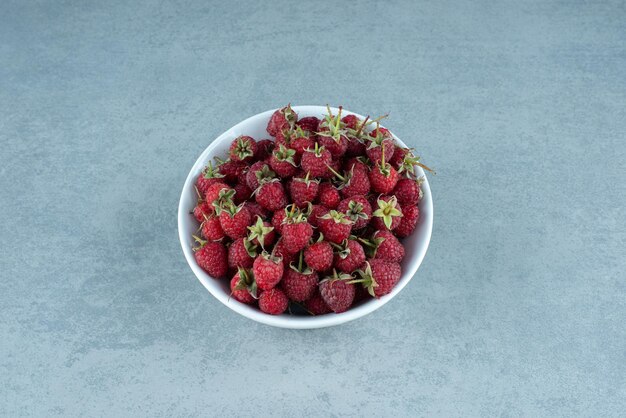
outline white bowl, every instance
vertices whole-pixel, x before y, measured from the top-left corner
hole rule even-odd
[[[255,321],[277,327],[296,329],[312,329],[338,325],[364,316],[383,306],[398,294],[410,281],[418,269],[425,255],[430,241],[433,222],[433,206],[429,182],[425,179],[422,185],[423,197],[419,204],[419,222],[414,233],[402,241],[407,252],[402,264],[402,275],[400,281],[390,293],[378,299],[371,299],[340,314],[331,313],[319,316],[295,316],[287,314],[276,316],[265,314],[256,307],[244,304],[230,297],[229,280],[217,280],[208,275],[196,262],[193,253],[193,235],[198,230],[198,224],[191,212],[196,205],[197,197],[194,188],[196,179],[208,162],[216,156],[223,157],[227,155],[231,141],[239,135],[248,135],[258,140],[269,137],[266,131],[267,124],[275,109],[253,116],[237,124],[219,136],[204,150],[191,169],[183,187],[178,210],[178,226],[180,242],[187,262],[198,279],[213,296],[229,308],[242,315]],[[311,116],[322,117],[326,114],[326,106],[293,106],[299,117]],[[363,119],[361,115],[342,109],[342,115],[353,114]],[[424,172],[420,167],[416,167],[416,174],[424,177]],[[402,146],[407,146],[399,138],[394,135],[395,140]],[[331,108],[334,113],[338,112],[338,108]]]

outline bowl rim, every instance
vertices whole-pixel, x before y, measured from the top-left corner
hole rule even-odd
[[[420,213],[420,228],[426,228],[426,234],[410,264],[404,266],[401,279],[390,293],[378,299],[372,299],[343,313],[314,316],[295,316],[284,314],[276,316],[263,313],[249,305],[244,304],[230,297],[224,291],[216,291],[209,281],[216,281],[197,265],[192,249],[190,237],[186,236],[186,230],[185,226],[192,218],[189,213],[189,208],[184,207],[185,197],[193,187],[197,176],[211,158],[214,149],[226,139],[232,140],[232,133],[237,132],[241,126],[250,122],[254,119],[268,119],[278,109],[272,109],[254,115],[243,120],[225,131],[214,139],[199,156],[188,173],[181,192],[178,208],[178,230],[180,243],[186,260],[196,277],[215,298],[232,310],[245,317],[264,324],[281,328],[296,329],[313,329],[339,325],[367,315],[380,308],[392,299],[412,280],[423,261],[431,240],[434,216],[432,196],[428,180],[424,172],[420,167],[416,167],[416,174],[424,178],[421,188],[423,195],[419,203]],[[291,107],[299,113],[324,115],[327,110],[326,106],[302,105]],[[342,114],[352,114],[364,120],[362,115],[342,108]],[[403,141],[390,131],[399,145],[408,147]],[[334,112],[338,112],[339,108],[329,107]]]

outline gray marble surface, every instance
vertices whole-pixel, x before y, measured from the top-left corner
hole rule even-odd
[[[5,416],[458,416],[621,416],[626,406],[626,166],[626,9],[623,1],[444,1],[270,2],[22,1],[0,1],[0,379],[0,415]],[[341,105],[360,113],[390,113],[388,126],[418,149],[439,174],[431,180],[435,207],[435,225],[430,249],[416,277],[396,299],[366,318],[335,328],[312,331],[290,331],[258,325],[226,309],[206,292],[185,263],[177,238],[176,211],[180,190],[191,164],[214,137],[243,118],[288,103]]]

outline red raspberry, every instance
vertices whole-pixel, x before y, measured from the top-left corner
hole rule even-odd
[[[229,154],[232,161],[249,161],[253,160],[257,147],[257,143],[252,137],[248,136],[239,136],[233,140],[229,150]]]
[[[345,198],[353,196],[364,196],[370,192],[370,184],[367,172],[360,170],[352,170],[351,172],[347,172],[342,176],[337,176],[342,183],[340,190],[341,195]]]
[[[363,278],[359,280],[372,296],[378,298],[391,292],[393,288],[397,284],[401,277],[401,268],[400,264],[394,262],[390,262],[378,259],[371,259],[364,264],[364,268],[356,272]]]
[[[321,315],[326,314],[331,312],[331,310],[323,299],[318,289],[311,298],[305,301],[304,305],[307,310],[312,315]]]
[[[332,161],[331,153],[323,147],[320,148],[316,142],[315,148],[306,150],[302,155],[301,163],[302,171],[309,172],[311,177],[327,177],[329,172],[328,167]]]
[[[295,151],[295,159],[297,163],[305,150],[314,146],[314,136],[309,132],[304,130],[298,126],[292,130],[285,129],[277,134],[276,141],[277,145],[282,145]]]
[[[402,209],[395,196],[382,196],[377,199],[375,210],[372,214],[372,226],[377,230],[381,230],[385,229],[389,230],[393,230],[399,226],[402,216],[403,216]]]
[[[197,179],[196,186],[202,197],[206,194],[206,190],[211,184],[222,181],[222,176],[217,169],[213,168],[212,163],[208,162],[210,163],[204,168],[202,172]]]
[[[215,212],[215,206],[220,204],[220,199],[226,200],[233,196],[235,192],[229,186],[222,182],[215,182],[207,188],[205,196],[205,200],[209,207],[210,212]]]
[[[294,158],[296,157],[296,151],[292,149],[288,148],[281,144],[277,149],[275,149],[270,157],[269,162],[271,168],[277,175],[283,178],[287,178],[293,176],[297,171],[297,164]]]
[[[232,183],[237,182],[239,177],[241,173],[247,169],[247,164],[243,162],[239,161],[228,160],[219,165],[219,173],[223,175],[225,180]]]
[[[323,272],[329,270],[333,264],[333,250],[331,245],[325,241],[319,241],[306,248],[304,251],[304,259],[307,265],[316,271]]]
[[[359,122],[359,118],[356,116],[351,114],[343,117],[341,120],[347,129],[356,130]]]
[[[265,220],[269,219],[270,213],[270,212],[263,208],[257,203],[253,201],[248,201],[244,203],[244,205],[249,211],[252,217],[252,219],[256,219],[257,215],[258,216]]]
[[[369,142],[366,146],[366,152],[368,157],[372,162],[376,162],[382,159],[383,148],[384,146],[385,157],[387,161],[392,160],[395,149],[395,145],[393,137],[387,129],[378,127],[378,128],[372,131],[368,136]]]
[[[330,152],[333,158],[337,159],[344,155],[348,146],[347,131],[344,124],[341,120],[342,107],[339,107],[338,115],[334,116],[332,114],[329,107],[327,107],[328,113],[320,123],[317,132],[318,142]]]
[[[341,198],[339,192],[332,184],[328,183],[322,183],[319,188],[319,203],[329,209],[335,209],[339,203]]]
[[[318,228],[327,240],[336,243],[340,243],[347,239],[350,234],[353,222],[343,213],[332,210],[327,214],[318,218]]]
[[[262,312],[273,315],[279,315],[286,311],[288,307],[288,298],[283,291],[277,288],[272,289],[263,291],[259,298],[259,307]]]
[[[246,201],[250,198],[252,194],[252,190],[245,184],[241,183],[237,183],[234,187],[235,193],[233,197],[234,203],[236,204],[240,204]]]
[[[246,173],[246,183],[251,190],[256,190],[259,186],[260,182],[274,178],[275,178],[276,174],[270,168],[268,164],[264,161],[257,161],[251,166]]]
[[[271,116],[266,129],[269,134],[273,136],[276,136],[278,132],[284,129],[290,129],[294,126],[298,119],[298,116],[296,112],[295,113],[289,104],[285,107],[277,110]]]
[[[333,275],[321,281],[319,287],[320,293],[323,299],[330,309],[336,313],[341,313],[346,311],[352,304],[355,294],[355,286],[349,282],[352,278],[349,274],[342,273],[338,275],[336,271],[334,271]]]
[[[393,231],[397,236],[402,238],[411,235],[414,231],[418,222],[419,218],[419,211],[418,206],[413,205],[402,208],[403,216],[398,227]]]
[[[287,268],[281,281],[281,287],[289,299],[298,302],[303,302],[313,296],[317,289],[318,283],[318,274],[309,270],[305,270],[303,273],[292,268]]]
[[[280,281],[283,275],[283,264],[281,258],[267,253],[268,252],[264,252],[253,261],[253,274],[259,289],[264,290],[268,290],[274,288]]]
[[[311,226],[302,216],[295,218],[282,226],[282,241],[285,249],[291,253],[296,253],[306,247],[313,233],[313,230]]]
[[[325,206],[319,205],[313,205],[309,214],[307,218],[308,222],[313,226],[317,228],[319,225],[319,218],[320,218],[328,213],[329,211]]]
[[[418,181],[408,178],[400,178],[393,191],[393,193],[397,198],[398,202],[402,205],[415,205],[418,203],[420,195],[420,186]]]
[[[198,203],[196,207],[194,207],[193,214],[196,220],[201,223],[204,221],[205,217],[209,215],[213,212],[213,208],[205,201],[202,201]]]
[[[287,197],[283,185],[276,179],[267,181],[258,188],[255,196],[256,202],[264,208],[271,211],[276,211],[285,207],[288,203]]]
[[[331,137],[323,135],[324,131],[318,135],[319,141],[318,139],[319,144],[328,150],[334,159],[338,159],[342,157],[346,152],[348,147],[348,138],[344,135],[339,136],[337,140],[336,140]]]
[[[259,245],[263,248],[270,247],[274,243],[275,237],[275,233],[274,228],[269,222],[265,221],[259,216],[257,216],[256,221],[254,225],[247,227],[250,232],[248,235],[248,239],[251,243],[255,245]]]
[[[274,148],[275,144],[273,140],[267,139],[263,139],[259,141],[258,140],[256,149],[255,160],[260,161],[266,160],[272,152]]]
[[[343,200],[338,204],[337,210],[346,214],[348,218],[354,222],[352,229],[357,230],[363,228],[369,224],[372,214],[372,209],[370,204],[367,199],[361,196],[353,196]]]
[[[200,243],[201,247],[194,248],[194,256],[197,264],[211,276],[217,279],[225,276],[228,270],[227,253],[225,246],[219,242],[207,242],[196,237],[196,241]]]
[[[344,245],[340,246],[339,251],[335,253],[334,260],[334,267],[340,271],[350,274],[361,266],[366,261],[366,256],[362,246],[356,241],[348,238]]]
[[[403,259],[405,255],[405,250],[403,246],[399,241],[394,234],[389,231],[383,230],[375,232],[372,238],[376,247],[374,258],[377,259],[382,259],[386,261],[400,263]]]
[[[276,211],[275,211],[272,217],[271,223],[274,228],[277,232],[278,234],[282,234],[283,222],[286,219],[287,215],[285,210],[284,209],[280,209]]]
[[[211,216],[207,216],[202,224],[201,229],[202,236],[209,241],[219,241],[223,239],[225,235],[221,227],[220,222],[218,217],[214,215],[209,215]]]
[[[233,239],[242,238],[246,236],[248,232],[247,227],[252,223],[252,217],[248,209],[243,205],[235,206],[232,202],[221,207],[219,215],[220,224],[225,234]]]
[[[389,163],[397,170],[402,166],[405,156],[411,151],[409,149],[401,147],[397,145],[395,145],[394,152],[392,158],[388,159]]]
[[[381,161],[376,161],[373,167],[369,173],[369,178],[372,190],[377,193],[387,194],[393,191],[398,181],[399,177],[397,172],[385,159],[384,150],[383,152]]]
[[[314,133],[318,131],[318,128],[320,120],[316,117],[312,116],[308,117],[304,117],[297,121],[296,125],[300,127],[302,130],[307,131],[311,133]]]
[[[284,268],[286,269],[290,268],[290,264],[294,261],[296,257],[296,253],[291,253],[287,251],[282,240],[278,240],[273,251],[277,257],[282,257],[282,263]]]
[[[254,258],[250,253],[251,251],[256,257],[255,247],[248,241],[244,238],[237,238],[230,246],[228,250],[228,264],[231,269],[236,269],[237,267],[250,268],[253,266]]]
[[[370,171],[370,167],[362,160],[368,161],[365,157],[355,157],[348,159],[344,162],[343,167],[344,171],[349,172],[352,170],[361,170],[367,173]]]
[[[289,184],[289,188],[291,199],[295,205],[301,208],[305,207],[308,202],[313,202],[317,196],[319,184],[319,181],[315,179],[311,180],[308,173],[304,176],[294,177]]]
[[[256,293],[256,285],[252,279],[251,274],[245,269],[240,268],[231,280],[230,284],[231,296],[235,299],[246,304],[254,304],[256,301],[255,297]]]

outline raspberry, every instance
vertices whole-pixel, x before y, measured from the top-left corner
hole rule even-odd
[[[392,158],[388,159],[389,163],[397,170],[402,166],[405,156],[411,151],[409,149],[401,147],[397,145],[395,145],[394,152]]]
[[[338,244],[347,239],[350,234],[353,222],[344,215],[346,214],[332,210],[327,214],[318,218],[318,228],[327,240]]]
[[[305,117],[298,120],[296,124],[298,126],[303,130],[308,132],[313,133],[317,132],[320,121],[317,117],[311,117]]]
[[[257,147],[257,143],[252,137],[248,136],[239,136],[233,140],[229,150],[229,154],[232,161],[249,161],[253,159],[256,152]]]
[[[248,166],[244,162],[238,161],[228,160],[221,163],[218,168],[221,175],[223,175],[225,180],[232,183],[237,182],[240,175],[242,171],[246,170]]]
[[[236,204],[240,204],[246,201],[250,198],[252,194],[252,190],[245,184],[241,183],[237,183],[234,187],[235,193],[233,197],[234,203]]]
[[[203,169],[202,173],[198,177],[196,182],[196,186],[202,197],[204,196],[208,187],[213,183],[220,182],[223,176],[219,173],[217,169],[213,168],[213,164],[209,162],[209,164]]]
[[[316,142],[314,149],[308,149],[302,154],[301,163],[302,171],[309,172],[311,177],[325,177],[329,174],[328,166],[332,161],[332,157],[329,151],[322,147],[320,148]]]
[[[339,107],[338,115],[334,116],[332,114],[329,107],[327,106],[328,113],[320,123],[317,132],[318,142],[328,150],[334,159],[337,159],[344,155],[348,146],[347,131],[344,124],[341,120],[342,107]]]
[[[285,207],[288,202],[286,194],[283,186],[277,179],[273,179],[264,183],[257,189],[255,198],[257,203],[264,208],[271,211],[276,211]]]
[[[197,264],[211,276],[217,279],[225,276],[228,270],[227,253],[225,246],[219,242],[208,242],[195,237],[196,241],[200,243],[200,247],[194,248],[194,256]]]
[[[377,259],[370,259],[361,270],[356,271],[362,278],[353,282],[361,282],[371,295],[378,298],[391,292],[400,279],[401,275],[401,268],[398,263]]]
[[[294,177],[289,184],[289,190],[291,198],[295,205],[301,208],[305,207],[307,203],[312,203],[317,196],[319,184],[319,180],[313,180],[309,179],[309,172],[303,177]]]
[[[209,206],[211,212],[215,211],[215,206],[219,204],[219,200],[221,199],[225,200],[233,196],[235,192],[229,186],[222,182],[215,182],[207,188],[205,196],[205,200]]]
[[[398,180],[398,181],[392,193],[397,197],[398,202],[403,206],[406,205],[415,205],[418,203],[420,194],[420,187],[419,183],[415,180],[408,178],[402,178]]]
[[[317,289],[318,283],[318,277],[316,273],[310,270],[306,270],[303,272],[293,268],[288,268],[285,272],[281,283],[281,287],[289,299],[298,302],[303,302],[308,299],[311,298]]]
[[[269,219],[270,213],[270,212],[263,208],[257,203],[253,201],[248,201],[244,203],[244,205],[249,211],[251,215],[252,219],[256,219],[257,215],[258,216],[265,220]]]
[[[335,209],[339,203],[341,198],[338,190],[329,183],[322,183],[319,188],[319,203],[329,209]]]
[[[377,199],[376,207],[372,215],[372,225],[375,229],[380,230],[384,229],[393,230],[399,226],[403,214],[399,202],[398,204],[395,196],[382,196]]]
[[[267,253],[268,252],[264,252],[253,261],[253,274],[259,289],[266,290],[274,288],[281,280],[283,273],[283,264],[281,258]]]
[[[309,223],[313,226],[317,228],[319,225],[319,218],[320,218],[328,213],[329,211],[325,206],[319,205],[313,205],[307,218]]]
[[[258,140],[256,149],[255,160],[260,161],[266,160],[272,152],[274,148],[274,142],[270,139],[263,139],[259,141]]]
[[[393,137],[387,129],[378,127],[368,135],[369,142],[366,146],[366,153],[369,159],[373,162],[380,161],[382,158],[383,148],[385,153],[386,159],[387,161],[392,160],[395,149],[395,145]]]
[[[338,204],[337,210],[346,214],[349,219],[353,222],[352,230],[357,230],[363,228],[369,224],[372,214],[372,209],[370,204],[367,199],[361,196],[353,196],[343,200]]]
[[[287,178],[293,176],[298,170],[296,162],[294,159],[296,156],[296,151],[292,149],[287,148],[283,145],[279,145],[278,149],[275,149],[269,160],[270,166],[277,175],[283,178]]]
[[[242,238],[246,236],[248,231],[247,228],[251,223],[252,217],[248,209],[244,205],[236,206],[231,202],[220,207],[219,212],[219,218],[222,229],[226,235],[233,239]]]
[[[308,243],[313,234],[313,230],[311,226],[301,214],[295,218],[287,219],[287,223],[282,225],[282,236],[284,248],[291,253],[296,253],[303,249]]]
[[[231,269],[236,269],[237,267],[250,268],[252,267],[254,260],[256,247],[244,238],[237,238],[230,246],[228,250],[228,264]]]
[[[295,158],[297,162],[305,150],[314,146],[314,142],[312,134],[309,132],[304,130],[297,125],[296,128],[292,130],[284,129],[277,134],[276,140],[276,144],[284,146],[295,151]]]
[[[349,172],[352,170],[361,170],[367,173],[370,171],[370,167],[365,163],[369,161],[364,157],[354,157],[345,161],[343,165],[344,172]]]
[[[231,296],[235,299],[246,304],[254,304],[256,301],[255,297],[256,295],[256,283],[252,279],[251,275],[248,270],[239,267],[238,271],[230,281]]]
[[[387,194],[393,191],[398,181],[399,177],[397,171],[388,163],[384,163],[384,155],[383,157],[382,163],[378,161],[369,173],[369,178],[371,186],[373,192],[378,193]]]
[[[335,254],[334,259],[334,265],[337,270],[350,274],[361,266],[366,261],[366,256],[362,246],[355,240],[348,239],[343,245],[339,246],[338,250]]]
[[[331,245],[325,241],[319,241],[306,248],[304,251],[304,259],[307,265],[316,271],[321,272],[329,270],[333,264],[333,250]]]
[[[352,304],[355,294],[355,286],[349,281],[353,278],[349,275],[344,273],[338,274],[335,270],[332,276],[326,278],[320,282],[319,288],[321,296],[330,309],[336,313],[345,312]]]
[[[326,314],[332,312],[331,310],[323,299],[321,295],[317,289],[312,297],[306,301],[305,301],[304,305],[307,310],[312,315],[321,315]]]
[[[419,210],[417,206],[411,205],[402,209],[403,215],[399,225],[394,231],[397,236],[402,238],[411,235],[414,231],[418,222],[419,218]]]
[[[193,214],[195,218],[198,222],[203,222],[206,216],[210,215],[213,211],[213,209],[206,201],[202,201],[197,204],[193,211]]]
[[[294,126],[298,119],[298,115],[293,110],[289,104],[286,107],[276,110],[269,120],[266,131],[272,136],[276,136],[278,132],[284,129],[289,129]]]
[[[219,241],[223,239],[225,235],[221,227],[220,222],[218,217],[214,215],[208,215],[205,219],[201,226],[201,231],[202,235],[206,240],[211,241]]]
[[[385,260],[391,262],[395,262],[400,263],[403,259],[405,255],[405,250],[403,246],[393,233],[385,230],[381,230],[375,232],[372,238],[376,247],[375,250],[375,254],[373,258]]]
[[[289,268],[291,263],[295,260],[297,254],[288,252],[285,248],[282,239],[276,243],[273,251],[277,257],[282,257],[282,263],[284,268],[287,269]]]
[[[251,166],[246,173],[246,183],[251,190],[256,190],[259,186],[260,182],[274,178],[275,178],[276,174],[270,168],[268,164],[264,161],[257,161]]]
[[[276,288],[271,289],[263,291],[259,298],[259,307],[262,312],[273,315],[279,315],[286,311],[288,306],[288,299],[284,292]]]
[[[360,170],[352,170],[341,175],[334,168],[332,171],[339,183],[339,188],[341,195],[345,198],[356,195],[360,196],[364,196],[370,192],[370,183],[367,172]]]
[[[282,210],[277,210],[273,215],[271,221],[272,225],[277,232],[282,235],[283,231],[283,221],[286,219],[287,215],[285,209],[280,209]]]

